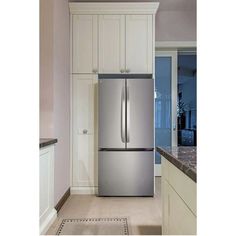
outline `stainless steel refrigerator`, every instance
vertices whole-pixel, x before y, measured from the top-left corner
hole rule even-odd
[[[99,108],[98,145],[99,149],[98,162],[98,192],[99,196],[153,196],[154,192],[154,80],[149,78],[136,78],[134,75],[133,78],[107,78],[99,79],[98,89],[99,97]]]

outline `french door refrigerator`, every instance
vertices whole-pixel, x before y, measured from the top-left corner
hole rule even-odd
[[[98,160],[98,192],[99,196],[153,196],[154,192],[154,80],[149,78],[125,78],[99,79],[98,87],[99,101],[99,106],[98,145],[99,149]]]

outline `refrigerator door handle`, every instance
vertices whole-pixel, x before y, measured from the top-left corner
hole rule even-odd
[[[125,89],[126,88],[122,87],[121,98],[121,139],[124,144],[126,142],[125,137]]]
[[[127,114],[126,112],[127,116],[127,127],[126,134],[126,138],[127,144],[130,140],[130,97],[129,99],[130,95],[129,92],[129,88],[127,85]]]

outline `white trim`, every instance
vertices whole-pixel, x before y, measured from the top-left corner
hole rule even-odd
[[[154,170],[155,176],[156,177],[161,177],[161,164],[155,164]]]
[[[153,77],[154,79],[155,71],[155,15],[153,15],[152,20],[152,69]],[[154,105],[155,107],[155,104]]]
[[[71,195],[79,194],[83,195],[81,194],[89,194],[93,195],[98,193],[98,187],[73,187],[73,185],[70,189]]]
[[[155,43],[155,47],[158,49],[173,48],[171,49],[182,48],[196,48],[197,46],[197,45],[196,41],[156,41]]]
[[[156,14],[157,11],[159,6],[159,2],[106,2],[70,2],[69,5],[70,13],[73,14],[126,14]]]
[[[46,233],[57,217],[57,210],[56,212],[55,208],[53,208],[49,215],[47,217],[44,221],[40,226],[40,235],[42,235],[46,234]]]
[[[73,103],[72,96],[73,98],[72,89],[72,54],[73,51],[72,46],[72,15],[70,15],[70,78],[69,76],[70,84],[70,186],[72,186],[73,176],[73,126],[72,119],[73,111],[72,106],[73,108]]]
[[[177,55],[177,51],[172,51],[172,71],[171,90],[171,96],[172,100],[171,109],[171,118],[172,122],[171,127],[172,131],[171,133],[172,137],[171,144],[173,146],[177,146],[178,144],[178,129],[177,110],[177,106],[178,88],[178,76]],[[175,130],[174,128],[175,125]]]
[[[177,146],[177,131],[178,133],[177,126],[177,89],[178,91],[177,84],[177,78],[178,74],[177,67],[177,50],[170,50],[166,51],[156,51],[155,54],[156,58],[158,56],[167,56],[172,58],[172,62],[171,87],[171,100],[172,98],[171,105],[171,128],[171,138],[172,136],[171,145],[173,146]],[[174,128],[174,124],[175,126],[175,131]]]

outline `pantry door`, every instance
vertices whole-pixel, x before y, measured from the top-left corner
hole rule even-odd
[[[177,51],[160,51],[156,52],[155,63],[155,146],[177,146]],[[160,154],[156,152],[155,155],[155,176],[161,176],[161,161]]]

